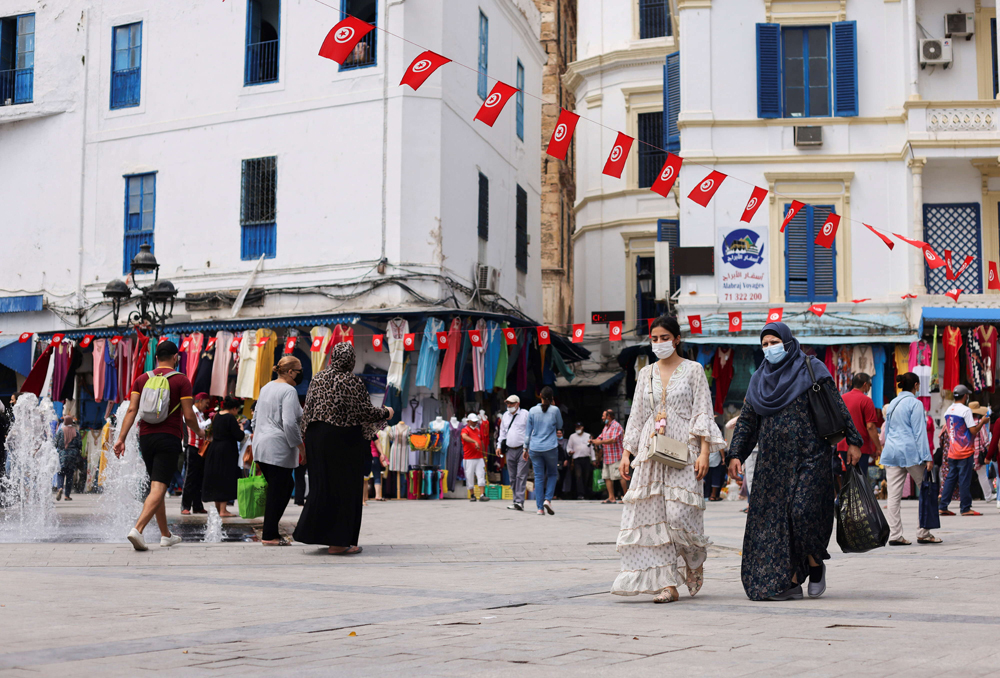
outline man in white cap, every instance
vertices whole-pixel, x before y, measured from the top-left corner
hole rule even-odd
[[[526,489],[526,485],[530,461],[524,458],[523,449],[528,413],[519,406],[520,400],[517,395],[510,395],[506,400],[507,410],[502,416],[499,431],[497,454],[502,455],[506,453],[509,481],[513,489],[513,505],[506,507],[511,510],[523,511]]]
[[[488,441],[484,437],[485,428],[480,423],[479,415],[471,412],[467,418],[467,426],[462,429],[461,436],[463,444],[463,462],[467,486],[471,488],[470,501],[477,501],[476,488],[482,486],[482,492],[478,500],[483,502],[490,501],[486,494],[485,447]]]

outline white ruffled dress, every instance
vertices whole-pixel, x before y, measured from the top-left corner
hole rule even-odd
[[[666,390],[667,436],[688,443],[689,464],[681,470],[648,460],[651,450],[655,416],[658,411],[663,388],[657,363],[653,363],[640,371],[624,438],[624,447],[633,457],[633,475],[630,487],[625,497],[617,548],[621,556],[621,570],[612,587],[612,593],[621,595],[658,594],[667,587],[685,584],[688,569],[697,569],[704,563],[710,541],[704,534],[703,512],[705,508],[702,482],[696,479],[694,463],[700,453],[699,436],[707,438],[711,452],[725,449],[725,441],[714,419],[711,395],[703,369],[698,362],[683,360],[670,378]]]

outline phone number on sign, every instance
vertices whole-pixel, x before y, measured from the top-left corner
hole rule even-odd
[[[724,293],[724,301],[730,302],[735,301],[763,301],[763,293]]]

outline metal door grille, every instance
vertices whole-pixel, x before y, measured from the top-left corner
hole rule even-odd
[[[973,255],[973,261],[957,280],[947,280],[945,267],[934,269],[925,266],[925,284],[930,294],[942,294],[956,288],[962,289],[965,294],[982,294],[981,231],[980,207],[978,203],[956,204],[924,204],[924,239],[942,259],[946,250],[951,250],[953,270],[957,271],[967,256]]]

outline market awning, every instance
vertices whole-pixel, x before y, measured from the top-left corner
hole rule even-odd
[[[32,346],[31,342],[19,343],[18,337],[14,336],[8,337],[0,337],[0,363],[23,376],[27,376],[31,368]]]
[[[868,335],[846,336],[841,335],[831,336],[796,336],[801,344],[807,346],[812,345],[827,346],[831,345],[911,343],[918,340],[918,334],[908,335]],[[755,336],[736,336],[728,338],[724,336],[684,336],[683,342],[699,345],[711,344],[716,345],[760,345],[760,339]]]
[[[922,336],[924,326],[958,326],[965,327],[989,324],[1000,324],[1000,308],[931,307],[923,307],[921,317],[920,332]]]
[[[599,372],[591,374],[577,374],[575,378],[571,382],[562,377],[557,378],[555,385],[559,388],[584,387],[599,387],[602,391],[606,391],[614,386],[626,376],[624,371],[617,372]]]

